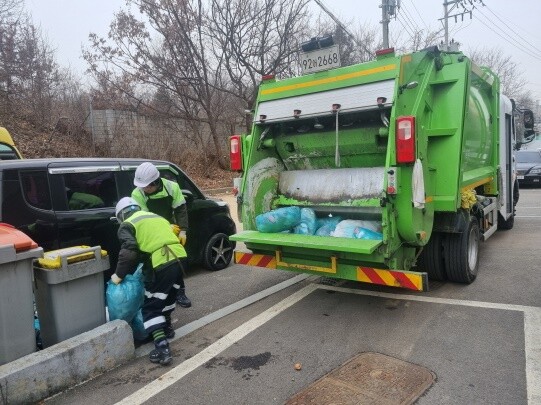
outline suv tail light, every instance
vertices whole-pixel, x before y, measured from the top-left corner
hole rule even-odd
[[[397,163],[411,163],[415,161],[415,116],[402,116],[397,118],[396,125],[396,159]]]

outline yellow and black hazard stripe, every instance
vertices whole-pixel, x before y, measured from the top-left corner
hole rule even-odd
[[[276,260],[275,256],[257,254],[247,253],[248,252],[235,251],[235,263],[239,264],[276,269]]]
[[[281,252],[277,251],[275,256],[249,253],[240,251],[235,251],[235,263],[238,264],[274,269],[278,268],[297,271],[310,271],[320,273],[326,273],[337,278],[343,278],[367,283],[393,287],[397,287],[417,291],[428,291],[427,273],[384,269],[362,266],[356,266],[352,268],[356,271],[356,277],[351,275],[345,276],[345,269],[350,266],[345,266],[341,269],[335,257],[331,257],[330,267],[303,264],[289,263],[282,261]]]
[[[404,288],[412,290],[421,291],[427,290],[426,273],[422,273],[390,270],[359,266],[357,269],[357,280],[363,282],[387,286]]]

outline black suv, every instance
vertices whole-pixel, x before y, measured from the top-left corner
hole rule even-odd
[[[26,159],[0,162],[0,191],[1,205],[0,222],[11,224],[26,233],[46,251],[78,245],[100,245],[109,252],[112,272],[116,266],[119,248],[117,237],[118,224],[110,220],[114,215],[115,205],[120,198],[131,195],[135,170],[144,160],[139,159],[87,158],[83,159],[62,158],[58,159]],[[232,258],[234,243],[228,237],[236,232],[235,224],[231,217],[229,208],[225,202],[206,198],[185,173],[172,163],[164,161],[151,161],[157,167],[164,178],[178,182],[187,202],[190,227],[187,237],[186,249],[191,263],[200,264],[210,270],[220,270],[228,266]],[[69,199],[75,196],[78,204]]]

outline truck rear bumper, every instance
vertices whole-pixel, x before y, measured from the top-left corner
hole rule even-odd
[[[428,280],[427,273],[398,270],[381,269],[362,265],[346,264],[340,263],[336,256],[331,256],[327,263],[317,260],[284,260],[280,250],[276,250],[274,255],[264,254],[257,254],[236,250],[234,256],[235,263],[245,265],[315,274],[340,279],[344,279],[379,285],[403,288],[416,291],[428,291]]]

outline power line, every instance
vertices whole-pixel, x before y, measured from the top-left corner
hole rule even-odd
[[[449,45],[449,25],[448,20],[454,17],[456,23],[458,16],[463,20],[465,14],[469,14],[472,19],[472,11],[476,8],[475,4],[479,3],[484,6],[483,0],[444,0],[443,7],[444,5],[444,17],[439,19],[441,22],[443,19],[445,43],[445,48],[448,49]],[[450,11],[451,12],[459,7],[462,7],[463,11],[450,15]],[[469,9],[465,4],[466,2],[469,3]],[[449,9],[448,6],[452,6]]]
[[[416,32],[420,31],[419,27],[407,8],[404,3],[401,9],[401,10],[403,9],[404,10],[404,14]]]
[[[535,55],[537,54],[532,54],[528,49],[524,48],[522,44],[513,38],[508,35],[503,35],[499,32],[495,30],[491,27],[485,22],[481,19],[478,19],[479,23],[480,22],[497,35],[509,44],[525,53],[534,58],[541,61],[541,56]],[[505,34],[506,34],[505,30],[502,29],[496,26],[499,29]],[[482,14],[484,18],[488,18],[487,17]],[[515,40],[515,43],[511,42]],[[493,24],[490,20],[488,21]]]
[[[411,25],[404,13],[400,10],[398,15],[397,16],[397,21],[399,21],[404,29],[413,37],[417,31],[416,28]],[[404,18],[398,18],[401,14]]]
[[[515,47],[527,53],[536,58],[541,58],[541,53],[537,52],[531,52],[532,50],[527,47],[521,42],[511,35],[503,28],[494,23],[490,17],[486,15],[481,11],[479,10],[480,13],[486,20],[490,24],[497,28],[498,30],[504,34],[504,39],[509,43]]]
[[[516,22],[510,21],[508,21],[523,32],[533,37],[536,35],[532,33],[525,29],[525,27],[515,23]],[[501,22],[501,16],[499,16],[497,15],[499,14],[494,11],[490,11],[493,12]]]
[[[413,1],[414,0],[410,0],[412,5],[420,19],[423,24],[427,30],[428,31],[430,30],[429,26],[426,23],[424,19],[419,12]]]
[[[414,37],[415,34],[413,33],[416,31],[411,32],[410,29],[412,28],[408,25],[409,26],[404,25],[404,23],[397,15],[397,20],[400,24],[404,30],[406,30],[408,34],[412,37]],[[399,13],[400,15],[400,12]]]
[[[464,21],[461,21],[460,25],[457,27],[452,29],[450,32],[452,35],[456,35],[459,32],[469,27],[472,23],[473,19],[470,19],[467,25],[464,25]]]
[[[487,6],[487,10],[493,15],[500,21],[508,28],[517,36],[522,40],[535,49],[539,52],[541,52],[541,50],[527,40],[514,30],[503,20],[496,14]]]

